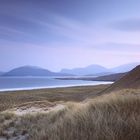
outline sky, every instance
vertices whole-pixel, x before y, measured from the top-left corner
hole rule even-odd
[[[140,62],[140,7],[139,9],[140,1],[138,0],[0,0],[0,71],[7,71],[13,68],[25,65],[30,65],[42,67],[54,71],[58,71],[63,68],[68,68],[83,67],[92,64],[98,64],[107,67],[112,67],[127,63],[136,62]]]

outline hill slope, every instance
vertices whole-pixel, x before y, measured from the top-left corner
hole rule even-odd
[[[39,67],[31,66],[22,66],[24,67],[19,67],[12,70],[4,74],[3,76],[65,76],[70,74],[58,73],[52,72],[46,69],[44,69]]]
[[[123,76],[127,74],[128,73],[115,73],[117,74],[113,74],[102,76],[98,76],[100,77],[93,78],[93,80],[98,81],[116,81],[123,77]]]
[[[140,88],[140,65],[139,65],[136,67],[131,71],[124,76],[113,84],[107,89],[104,91],[107,92],[116,91],[117,90],[129,88],[136,89]]]

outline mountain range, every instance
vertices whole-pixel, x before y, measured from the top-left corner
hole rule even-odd
[[[67,69],[63,69],[59,72],[53,72],[46,69],[34,66],[24,66],[15,68],[9,71],[4,73],[5,72],[0,72],[0,76],[72,76],[76,75],[81,76],[103,76],[118,73],[123,73],[127,72],[131,70],[135,67],[140,64],[140,63],[132,63],[123,65],[113,68],[106,68],[102,66],[94,64],[86,67],[81,68]]]
[[[95,65],[90,65],[86,67],[81,68],[67,69],[63,69],[59,72],[63,73],[67,73],[75,75],[89,75],[92,74],[90,75],[95,74],[96,75],[98,73],[103,73],[108,72],[108,69],[102,66],[98,65],[97,65],[93,64]]]
[[[140,65],[140,62],[134,62],[136,63],[132,63],[121,65],[117,67],[111,69],[111,71],[115,72],[116,73],[122,73],[130,71],[137,66]]]
[[[4,72],[0,71],[0,76],[4,74]]]
[[[111,68],[106,68],[102,66],[98,65],[90,65],[86,67],[81,68],[67,69],[63,69],[59,72],[66,73],[67,73],[75,75],[87,75],[92,76],[90,75],[95,76],[100,76],[116,73],[122,73],[127,72],[131,70],[135,67],[140,64],[140,62],[136,63],[132,63],[121,65],[117,67]]]
[[[49,70],[34,66],[24,66],[20,67],[13,69],[8,72],[4,73],[3,76],[69,76],[72,74],[58,73],[49,71]]]

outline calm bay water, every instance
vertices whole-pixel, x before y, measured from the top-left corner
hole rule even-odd
[[[0,77],[0,91],[18,90],[29,89],[35,89],[46,88],[63,87],[77,86],[88,85],[92,85],[105,84],[112,83],[110,82],[103,82],[91,81],[75,80],[60,80],[50,77]]]

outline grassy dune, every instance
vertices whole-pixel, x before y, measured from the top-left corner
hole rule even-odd
[[[0,118],[7,118],[7,120],[12,120],[10,124],[8,125],[12,125],[12,127],[16,128],[13,134],[14,135],[20,134],[24,136],[25,134],[29,140],[139,140],[140,138],[140,90],[135,90],[128,89],[115,92],[109,94],[96,97],[94,99],[90,99],[85,102],[66,102],[65,105],[66,106],[63,110],[57,111],[53,111],[49,113],[45,114],[27,115],[18,117],[16,116],[8,117],[12,115],[10,115],[1,113]],[[2,127],[2,122],[0,126],[1,134],[3,134],[6,127]]]

